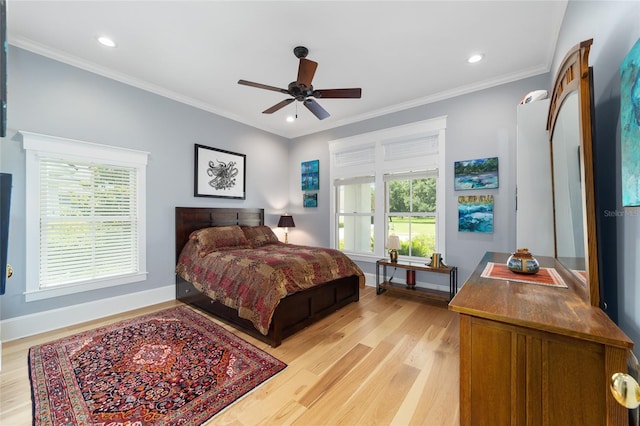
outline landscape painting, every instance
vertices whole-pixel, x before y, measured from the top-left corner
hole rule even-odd
[[[640,40],[638,40],[621,63],[620,73],[621,81],[620,103],[621,137],[621,148],[622,200],[623,206],[640,206],[640,160]]]
[[[493,221],[494,202],[493,195],[482,195],[478,196],[468,195],[466,196],[459,196],[458,199],[459,232],[489,233],[493,233]]]
[[[454,190],[489,189],[498,188],[498,157],[459,161],[454,162]]]

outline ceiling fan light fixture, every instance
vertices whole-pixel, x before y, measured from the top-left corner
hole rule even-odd
[[[467,60],[467,62],[471,64],[479,62],[484,59],[484,54],[483,54],[477,53],[479,54],[474,54],[470,56]]]
[[[114,40],[107,36],[102,35],[97,37],[97,40],[101,45],[112,48],[118,47]]]
[[[294,116],[290,115],[286,117],[286,121],[290,123],[294,122],[295,120]]]
[[[348,88],[315,90],[312,84],[313,77],[318,66],[318,63],[305,58],[309,50],[299,45],[294,50],[295,56],[299,58],[299,62],[297,79],[289,84],[287,89],[249,81],[242,79],[238,80],[238,84],[254,87],[277,92],[290,96],[290,98],[285,99],[263,111],[263,114],[271,114],[296,101],[300,102],[320,120],[328,118],[330,114],[317,102],[312,98],[341,99],[357,99],[361,98],[361,88]]]

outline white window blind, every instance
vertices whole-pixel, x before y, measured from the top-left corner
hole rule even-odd
[[[333,159],[335,167],[351,167],[363,164],[369,164],[375,161],[375,146],[365,146],[358,149],[351,149],[347,151],[336,152]]]
[[[438,170],[436,169],[434,170],[429,170],[414,172],[406,172],[386,174],[383,177],[384,182],[387,182],[395,180],[421,179],[425,179],[433,177],[438,178]]]
[[[25,297],[27,302],[146,280],[146,168],[148,153],[124,148],[25,132],[21,132],[26,155],[26,219],[29,224],[26,234],[26,248],[29,261],[26,272],[26,288]]]
[[[383,144],[384,150],[384,161],[400,160],[409,158],[422,157],[433,155],[438,155],[438,135],[423,137],[414,139],[386,142]]]
[[[135,168],[91,163],[72,162],[56,159],[45,158],[40,161],[40,284],[41,288],[62,285],[119,275],[138,272],[137,221],[137,177]]]

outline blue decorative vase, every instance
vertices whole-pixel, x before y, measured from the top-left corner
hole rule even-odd
[[[515,273],[526,274],[534,274],[538,272],[540,268],[539,263],[528,250],[527,248],[517,249],[507,260],[507,265],[508,269]]]

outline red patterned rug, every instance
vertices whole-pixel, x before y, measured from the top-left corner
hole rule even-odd
[[[30,348],[29,353],[29,372],[32,392],[34,425],[200,425],[231,403],[286,367],[282,362],[217,325],[209,319],[185,307],[176,307],[124,321]]]

